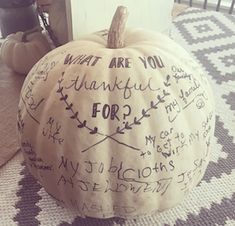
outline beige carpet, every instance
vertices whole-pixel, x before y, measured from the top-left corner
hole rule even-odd
[[[0,121],[0,167],[10,159],[17,151],[19,149],[17,139],[17,123],[16,119],[17,113],[17,107],[19,99],[19,95],[20,91],[24,78],[24,76],[17,74],[13,72],[0,62]]]

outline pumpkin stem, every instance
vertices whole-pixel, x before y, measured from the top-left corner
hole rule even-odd
[[[35,27],[31,29],[24,32],[22,36],[22,42],[28,42],[27,37],[29,35],[35,32],[43,31],[42,30],[42,28],[37,26],[38,27]]]
[[[112,21],[109,31],[108,36],[107,48],[117,49],[118,48],[123,48],[124,46],[124,34],[128,13],[127,8],[123,6],[119,6],[117,9],[113,18]]]

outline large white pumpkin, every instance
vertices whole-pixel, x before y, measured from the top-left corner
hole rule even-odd
[[[42,58],[29,73],[22,88],[18,117],[19,140],[29,170],[39,181],[49,194],[53,197],[62,205],[75,209],[79,216],[87,216],[100,218],[117,217],[129,218],[148,214],[170,208],[180,202],[189,191],[199,183],[206,169],[209,160],[214,130],[214,104],[213,95],[205,75],[199,66],[184,49],[167,37],[161,34],[139,29],[125,31],[124,37],[124,47],[116,49],[107,47],[107,36],[105,32],[99,32],[55,49]]]

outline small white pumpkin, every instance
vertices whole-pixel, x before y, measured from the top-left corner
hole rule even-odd
[[[47,53],[51,50],[50,44],[45,36],[37,29],[32,30],[24,32],[20,31],[16,33],[8,35],[2,44],[1,49],[1,57],[4,63],[10,68],[16,72],[22,74],[27,74],[37,61]]]
[[[183,48],[164,35],[139,29],[129,30],[122,34],[127,9],[119,7],[109,32],[107,45],[107,35],[104,31],[93,34],[55,49],[42,58],[29,73],[22,88],[18,115],[19,141],[28,167],[33,176],[38,179],[47,192],[62,205],[75,209],[79,216],[87,216],[101,218],[117,217],[130,218],[168,209],[179,203],[190,190],[197,185],[203,176],[209,161],[215,121],[213,95],[206,77],[199,66]]]

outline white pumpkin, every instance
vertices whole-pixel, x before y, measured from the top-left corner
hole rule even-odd
[[[18,73],[23,74],[27,74],[38,60],[51,50],[50,44],[47,39],[40,31],[36,30],[32,30],[24,32],[20,31],[16,33],[8,35],[2,44],[1,49],[1,58],[6,65],[13,70]]]
[[[171,208],[181,201],[190,190],[197,185],[203,176],[209,161],[215,121],[213,95],[206,77],[200,67],[183,48],[164,35],[140,29],[127,30],[121,42],[117,42],[120,38],[118,34],[123,28],[121,22],[115,20],[110,30],[107,48],[107,36],[105,32],[100,32],[88,36],[55,49],[49,53],[36,64],[27,77],[22,89],[18,115],[19,137],[21,147],[29,170],[39,181],[49,194],[57,200],[61,205],[75,209],[78,215],[101,218],[118,217],[129,218],[136,217]],[[125,8],[120,7],[118,12],[125,16]]]

